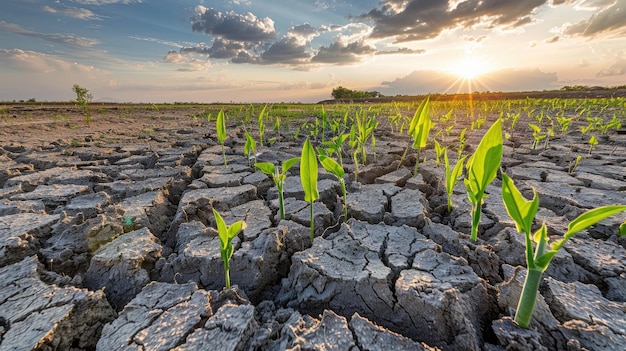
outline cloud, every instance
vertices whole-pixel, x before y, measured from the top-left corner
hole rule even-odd
[[[307,64],[311,56],[307,51],[307,46],[302,44],[296,37],[286,37],[275,43],[271,47],[261,54],[262,61],[266,64],[273,64],[277,63],[293,65],[300,64]]]
[[[19,78],[15,80],[10,89],[5,92],[3,99],[20,99],[43,96],[56,100],[67,100],[72,98],[71,86],[75,83],[85,86],[95,94],[102,87],[107,86],[111,79],[109,72],[97,68],[93,66],[67,61],[61,58],[33,51],[17,49],[0,49],[0,65],[12,75]]]
[[[548,0],[509,1],[491,0],[468,0],[456,2],[456,6],[451,8],[448,1],[431,0],[427,1],[413,0],[384,0],[379,7],[357,17],[370,20],[374,22],[371,38],[394,38],[396,42],[403,42],[436,38],[445,30],[457,28],[468,28],[480,25],[489,28],[494,28],[498,27],[507,29],[520,27],[532,22],[537,8],[545,4]]]
[[[72,34],[46,33],[40,33],[26,29],[16,24],[0,21],[0,31],[8,32],[25,36],[41,39],[47,41],[65,44],[78,47],[91,47],[99,43],[96,39],[94,39],[76,36]]]
[[[341,65],[346,65],[360,62],[362,56],[376,53],[375,48],[360,41],[349,43],[344,43],[340,41],[336,41],[328,46],[321,46],[318,52],[311,60],[312,62],[319,63],[331,63]]]
[[[125,4],[140,3],[144,2],[141,0],[73,0],[73,2],[84,5],[98,6],[114,4]]]
[[[223,39],[239,41],[253,42],[257,43],[275,39],[277,35],[274,25],[274,21],[268,17],[262,18],[258,18],[253,14],[249,12],[245,14],[238,14],[232,11],[223,13],[212,8],[207,8],[198,4],[195,10],[195,14],[191,19],[193,31],[213,35]]]
[[[409,95],[435,93],[444,93],[469,92],[470,88],[467,83],[455,75],[441,71],[417,70],[406,76],[389,81],[382,82],[381,92],[386,95],[396,95],[398,94]],[[484,74],[473,81],[471,87],[471,91],[526,91],[552,89],[556,87],[558,79],[556,73],[549,73],[543,72],[537,69],[531,70],[523,70],[505,69]]]
[[[557,35],[552,37],[551,37],[544,40],[544,42],[549,44],[558,42],[560,39],[561,38]]]
[[[55,8],[48,6],[43,6],[41,10],[51,13],[57,13],[69,17],[82,20],[99,20],[102,18],[88,9],[72,7],[65,7]]]
[[[151,37],[145,37],[134,35],[129,36],[129,38],[133,39],[138,40],[157,43],[162,45],[180,48],[183,46],[181,44],[174,42],[160,39]]]
[[[606,1],[590,2],[585,2],[580,6],[589,6],[589,8],[598,8],[598,11],[591,15],[590,19],[573,24],[564,25],[563,34],[571,36],[590,37],[594,37],[600,34],[626,30],[626,0],[617,0],[604,7],[598,7],[606,4]]]
[[[173,50],[171,50],[164,56],[163,60],[167,63],[177,64],[181,66],[176,70],[185,72],[198,71],[202,71],[208,69],[211,65],[209,61],[197,59],[189,55],[184,55],[177,52]]]
[[[426,50],[422,49],[421,49],[400,48],[399,48],[395,50],[386,50],[378,51],[377,50],[376,55],[382,55],[401,54],[422,54],[426,52]]]
[[[596,74],[597,77],[601,77],[620,76],[626,74],[626,57],[623,52],[616,57],[613,63]]]

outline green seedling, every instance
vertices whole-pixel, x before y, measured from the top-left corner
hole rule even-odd
[[[463,164],[467,155],[458,160],[451,172],[450,169],[450,165],[447,153],[447,151],[444,151],[445,175],[445,180],[447,196],[447,208],[448,214],[452,209],[452,196],[453,190],[458,180],[462,173],[463,168]]]
[[[458,159],[460,160],[464,151],[466,143],[467,137],[466,139],[466,134],[467,128],[463,128],[460,133],[459,138],[459,144],[457,160]]]
[[[284,197],[283,193],[284,185],[286,178],[286,172],[294,165],[300,161],[300,158],[296,157],[295,158],[291,158],[283,162],[281,168],[277,168],[271,163],[267,162],[255,163],[255,167],[271,177],[277,189],[279,201],[279,211],[281,219],[285,219],[284,201]]]
[[[522,195],[513,182],[506,174],[502,173],[502,196],[505,207],[509,215],[515,221],[517,231],[525,235],[527,272],[515,316],[516,323],[523,328],[528,328],[533,314],[538,290],[542,275],[548,267],[552,259],[568,240],[575,234],[597,223],[606,218],[626,210],[626,205],[617,205],[603,206],[585,212],[569,223],[568,228],[562,239],[549,243],[547,228],[544,222],[531,238],[531,227],[538,208],[539,200],[535,190],[532,200],[526,200]],[[626,235],[626,230],[622,224],[619,232],[620,236]],[[536,246],[533,254],[533,240]]]
[[[531,149],[535,150],[539,142],[545,138],[546,138],[546,135],[542,134],[541,133],[541,128],[538,126],[534,124],[528,124],[528,125],[533,131],[533,136],[534,140]]]
[[[258,120],[259,141],[259,142],[262,147],[264,145],[265,125],[264,120],[266,112],[267,106],[265,104],[259,115]]]
[[[570,165],[568,173],[571,175],[573,175],[580,162],[583,158],[583,156],[582,155],[578,155],[575,160],[570,162]]]
[[[216,120],[216,130],[219,144],[220,143],[221,144],[224,162],[224,165],[227,166],[227,161],[225,153],[225,148],[224,143],[227,137],[226,131],[225,120],[225,116],[223,110],[220,110]]]
[[[489,129],[482,139],[473,155],[467,160],[467,177],[463,180],[468,193],[468,197],[472,205],[472,226],[470,239],[475,241],[477,239],[478,227],[480,222],[481,208],[486,187],[496,178],[497,171],[500,166],[503,149],[502,126],[501,119],[498,119]]]
[[[441,163],[441,157],[442,157],[445,152],[446,154],[447,147],[442,147],[438,141],[436,140],[434,140],[435,151],[436,153],[436,158],[435,160],[438,165],[442,164]]]
[[[244,145],[244,154],[247,158],[248,160],[248,164],[250,164],[251,159],[254,159],[254,164],[258,163],[257,162],[256,155],[256,142],[252,136],[248,131],[245,132],[246,140],[246,141]]]
[[[315,235],[314,230],[314,217],[313,202],[319,198],[319,194],[317,185],[318,175],[318,166],[317,159],[314,148],[313,148],[309,139],[307,138],[303,146],[300,161],[300,172],[301,182],[305,195],[305,201],[310,203],[310,219],[311,243],[313,243]]]
[[[420,150],[425,147],[432,124],[430,117],[430,105],[429,96],[421,102],[409,124],[408,133],[413,139],[412,147],[417,151],[416,162],[414,173],[415,176],[417,174],[420,158]],[[400,161],[399,168],[403,163],[408,150],[408,145]]]
[[[72,90],[76,95],[76,101],[79,105],[83,111],[88,126],[91,122],[91,115],[89,111],[89,103],[93,97],[89,90],[77,84],[73,84]]]
[[[592,135],[589,140],[588,143],[590,146],[589,150],[589,154],[591,154],[593,150],[594,146],[596,146],[598,143],[598,139],[594,136],[596,135]]]
[[[343,154],[343,143],[351,136],[348,134],[342,134],[334,137],[330,140],[324,142],[323,145],[327,147],[325,150],[329,156],[337,152],[339,163],[343,168],[342,152]]]
[[[225,285],[226,289],[230,289],[231,286],[230,281],[230,274],[229,270],[230,264],[230,260],[234,252],[234,248],[232,244],[233,238],[242,230],[246,228],[246,223],[243,221],[238,221],[228,226],[225,223],[225,222],[219,213],[214,208],[213,211],[220,241],[220,252],[224,267],[225,281]]]
[[[336,176],[340,184],[342,191],[343,200],[342,213],[342,217],[347,220],[347,192],[344,178],[345,172],[342,166],[333,159],[325,155],[320,155],[319,158],[321,164],[326,171]]]

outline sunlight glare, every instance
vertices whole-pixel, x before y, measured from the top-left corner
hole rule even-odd
[[[465,80],[470,80],[475,79],[481,75],[486,73],[490,70],[486,63],[474,57],[465,57],[457,62],[451,70],[454,74]]]

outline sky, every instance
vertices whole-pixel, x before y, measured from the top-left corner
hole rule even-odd
[[[386,95],[405,95],[464,92],[550,90],[572,85],[613,86],[626,85],[626,0],[315,0],[3,0],[0,15],[0,101],[35,99],[39,101],[68,101],[74,99],[73,83],[89,89],[95,101],[130,102],[315,102],[331,98],[332,89],[341,86],[355,90],[376,91]]]

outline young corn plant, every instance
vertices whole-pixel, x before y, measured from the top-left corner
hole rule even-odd
[[[231,285],[229,267],[230,269],[230,260],[234,252],[234,248],[232,244],[233,238],[242,230],[246,228],[246,223],[243,221],[238,221],[228,226],[227,225],[219,213],[213,208],[213,212],[217,226],[218,234],[220,241],[220,252],[224,267],[225,281],[225,285],[226,289],[230,289]]]
[[[245,132],[246,140],[246,141],[244,145],[244,155],[247,157],[248,161],[248,165],[250,165],[250,162],[253,158],[255,164],[257,163],[256,154],[256,142],[252,136],[248,131]]]
[[[305,201],[310,204],[310,220],[311,242],[312,244],[315,238],[314,227],[314,217],[313,202],[319,198],[319,194],[317,185],[318,175],[318,165],[315,151],[309,139],[307,138],[303,146],[300,159],[300,172],[301,182],[305,195]]]
[[[535,150],[539,142],[545,138],[546,138],[546,135],[542,134],[541,133],[541,128],[538,126],[534,124],[528,124],[528,125],[533,131],[533,139],[534,137],[533,143],[531,147],[532,150]]]
[[[433,124],[430,118],[430,107],[429,96],[421,102],[412,119],[409,125],[408,134],[412,137],[413,141],[412,147],[417,151],[416,162],[414,173],[414,176],[417,175],[420,158],[420,150],[425,147],[428,137],[428,135]],[[400,165],[402,165],[408,150],[408,145],[400,161]]]
[[[264,140],[265,130],[266,126],[264,121],[266,113],[267,105],[265,105],[261,111],[258,118],[258,122],[259,140],[260,145],[263,146],[264,144]]]
[[[218,139],[218,141],[221,145],[224,162],[224,165],[227,166],[227,159],[226,159],[224,143],[226,138],[227,138],[225,122],[225,116],[223,110],[220,110],[220,111],[217,117],[216,124],[216,128]]]
[[[326,171],[334,175],[338,180],[340,184],[342,191],[343,200],[342,209],[342,216],[341,216],[344,220],[347,219],[347,192],[344,178],[345,172],[342,166],[337,162],[333,159],[325,155],[319,155],[319,159],[322,166]]]
[[[435,148],[436,156],[435,162],[439,165],[441,164],[441,157],[442,157],[445,152],[446,154],[447,147],[442,147],[438,141],[436,140],[434,140],[434,144]]]
[[[539,200],[535,190],[532,200],[526,200],[509,177],[502,172],[502,196],[505,207],[509,215],[515,222],[517,231],[525,235],[527,272],[515,316],[515,321],[521,328],[528,328],[533,314],[538,290],[542,275],[548,267],[552,259],[568,240],[575,234],[593,225],[606,218],[626,210],[626,205],[617,205],[603,206],[585,212],[569,223],[568,228],[562,239],[549,243],[545,222],[531,237],[531,227],[538,208]],[[626,235],[626,226],[623,222],[618,233],[621,237]],[[533,254],[533,240],[536,246]]]
[[[286,178],[286,172],[294,165],[300,161],[300,158],[296,157],[285,160],[282,164],[280,168],[275,167],[272,163],[267,162],[255,163],[255,167],[271,177],[277,189],[279,202],[279,211],[281,219],[285,219],[284,201],[284,197],[283,193],[284,185]]]
[[[445,180],[447,196],[447,210],[449,214],[452,209],[452,196],[453,190],[458,180],[462,173],[463,167],[464,162],[467,156],[463,156],[460,160],[458,160],[451,172],[450,169],[450,163],[448,158],[447,151],[444,151],[445,176]]]
[[[325,141],[322,145],[326,146],[325,150],[328,155],[332,155],[336,152],[338,156],[339,163],[343,168],[342,152],[343,154],[343,143],[347,140],[350,135],[348,134],[342,134],[334,137],[330,140]]]
[[[466,135],[467,128],[463,128],[460,133],[459,138],[459,144],[457,160],[458,159],[460,160],[464,151],[467,139],[465,133]]]
[[[498,119],[489,129],[482,139],[474,153],[468,160],[466,165],[467,173],[464,183],[468,193],[468,197],[472,205],[472,226],[470,239],[474,241],[477,240],[478,228],[480,222],[481,208],[486,187],[495,179],[501,161],[503,149],[502,126],[501,119]]]
[[[590,145],[589,152],[587,153],[591,154],[593,150],[594,146],[595,146],[599,143],[598,140],[595,135],[592,135],[589,140],[588,143]]]

